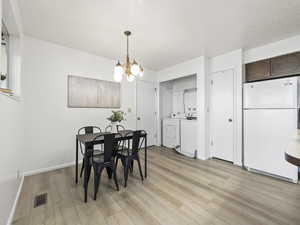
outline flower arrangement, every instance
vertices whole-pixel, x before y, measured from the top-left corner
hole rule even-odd
[[[113,123],[118,122],[120,122],[126,119],[124,117],[124,112],[122,111],[112,111],[112,115],[106,119]]]

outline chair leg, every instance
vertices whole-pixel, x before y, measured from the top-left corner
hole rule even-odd
[[[95,168],[94,171],[94,200],[96,200],[98,191],[101,178],[101,176],[103,168],[97,169],[99,168]]]
[[[137,158],[139,170],[142,181],[142,183],[144,179],[143,176],[141,166],[139,155],[137,155],[136,160]]]
[[[113,165],[113,174],[115,185],[116,185],[117,191],[119,191],[119,187],[117,177],[117,173],[116,169],[117,171],[116,165]]]
[[[91,171],[92,167],[93,166],[89,164],[88,166],[87,164],[87,182],[89,182]],[[85,166],[86,166],[86,165],[85,164]]]
[[[115,163],[115,167],[117,170],[118,160],[119,162],[119,157],[117,155],[116,157]]]
[[[106,167],[107,175],[108,173],[108,178],[111,179],[112,177],[112,169],[108,167]]]
[[[80,174],[80,178],[81,178],[84,170],[84,160],[83,160]]]
[[[119,158],[121,159],[122,166],[124,167],[124,170],[126,165],[125,166],[126,162],[126,161],[124,157]]]
[[[124,181],[124,186],[126,189],[127,185],[128,176],[129,164],[128,159],[125,160],[124,175],[124,179],[125,183]]]
[[[134,161],[133,159],[130,165],[130,173],[132,174],[133,173]]]

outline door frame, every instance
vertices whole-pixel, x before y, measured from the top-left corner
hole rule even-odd
[[[138,114],[138,82],[150,83],[154,85],[152,86],[155,86],[155,94],[154,98],[155,104],[155,134],[156,134],[154,143],[156,144],[154,145],[158,145],[158,140],[159,142],[158,135],[158,115],[159,117],[158,108],[159,110],[158,106],[159,102],[158,104],[159,88],[159,83],[154,81],[149,81],[145,80],[137,79],[135,83],[136,83],[135,94],[135,122],[136,130],[138,127],[138,122],[137,118]]]
[[[208,138],[209,137],[208,143],[209,149],[209,158],[214,158],[212,144],[212,117],[210,111],[211,113],[212,99],[212,94],[211,83],[213,74],[220,73],[222,73],[226,71],[232,71],[233,81],[233,124],[233,159],[232,163],[236,165],[237,145],[237,137],[236,135],[238,123],[237,125],[237,114],[236,110],[237,106],[237,98],[235,94],[236,92],[236,72],[234,68],[227,68],[229,69],[225,69],[212,72],[209,75],[209,86],[208,90],[209,94],[208,98],[209,110],[208,108],[209,116],[209,120],[208,118],[209,124],[208,123],[209,130],[208,128],[209,132]]]

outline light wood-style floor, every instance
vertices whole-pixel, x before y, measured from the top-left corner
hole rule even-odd
[[[231,224],[235,225],[258,224],[268,225],[275,224],[300,224],[300,185],[294,184],[247,172],[229,163],[218,160],[211,160],[205,161],[189,159],[170,150],[156,147],[149,150],[149,171],[148,179],[142,183],[136,167],[133,174],[129,178],[127,189],[122,186],[119,192],[115,191],[114,183],[108,180],[105,172],[101,183],[97,201],[92,200],[93,188],[93,180],[90,180],[88,204],[83,203],[83,192],[82,183],[74,185],[74,167],[62,169],[25,178],[24,184],[14,219],[13,225],[131,225],[182,225],[213,224],[220,225]],[[48,193],[48,204],[33,209],[33,202],[34,196],[43,193]],[[120,184],[124,184],[121,168],[118,173]]]

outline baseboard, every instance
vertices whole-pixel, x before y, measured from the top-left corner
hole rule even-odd
[[[75,164],[75,162],[68,162],[70,163],[66,163],[54,166],[43,168],[38,169],[34,170],[27,171],[22,174],[25,176],[29,176],[38,174],[47,172],[55,170],[64,168],[72,166],[76,165]],[[81,161],[83,160],[79,160],[79,163],[83,162]]]
[[[22,175],[20,184],[19,185],[19,186],[14,202],[9,216],[6,224],[9,225],[11,225],[13,221],[13,219],[17,205],[21,192],[24,180],[24,175]]]

